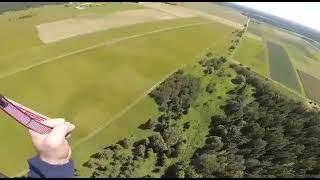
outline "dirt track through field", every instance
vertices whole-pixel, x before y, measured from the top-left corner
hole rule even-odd
[[[161,32],[190,27],[202,25],[216,23],[214,22],[204,22],[200,23],[195,23],[179,26],[177,26],[165,28],[160,29],[144,33],[133,35],[121,38],[114,40],[101,43],[85,48],[74,51],[50,58],[44,60],[39,62],[25,67],[19,68],[17,70],[3,74],[0,74],[0,79],[2,79],[15,74],[34,68],[38,66],[52,62],[63,58],[69,56],[84,52],[89,50],[104,46],[112,45],[117,43],[120,42],[131,39],[145,36]]]
[[[195,23],[172,27],[164,28],[152,31],[145,33],[120,38],[116,40],[104,42],[99,44],[82,49],[81,49],[71,52],[47,59],[38,63],[31,65],[3,75],[0,75],[0,79],[28,70],[41,65],[44,64],[58,60],[64,57],[70,56],[76,54],[89,50],[103,46],[115,44],[122,41],[135,38],[142,37],[148,35],[166,31],[190,27],[203,25],[215,23],[216,22],[204,22],[200,23]],[[168,74],[160,81],[155,84],[150,88],[144,92],[141,96],[131,103],[121,111],[116,114],[107,122],[100,127],[105,127],[103,128],[99,128],[94,131],[85,137],[81,139],[72,145],[75,148],[98,133],[105,128],[112,122],[118,119],[140,101],[159,84],[172,74],[174,72],[178,69],[186,65],[182,65],[182,66],[173,71]],[[22,170],[21,172],[16,174],[14,177],[18,177],[23,175],[27,173],[27,170]]]
[[[151,88],[148,89],[140,96],[127,106],[119,112],[114,115],[110,120],[96,129],[87,136],[81,139],[72,145],[73,149],[77,148],[78,146],[89,139],[94,136],[107,127],[113,122],[118,119],[127,112],[139,102],[144,98],[154,89],[165,80],[172,74],[179,69],[183,68],[185,65],[185,64],[177,68],[166,75],[158,82],[154,84]]]

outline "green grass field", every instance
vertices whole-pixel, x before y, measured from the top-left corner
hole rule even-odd
[[[209,21],[202,18],[196,17],[194,18],[187,18],[176,20],[168,20],[128,26],[124,28],[117,28],[106,31],[99,32],[77,37],[71,38],[61,41],[52,43],[45,45],[36,46],[31,48],[20,50],[15,53],[5,56],[0,57],[1,64],[0,65],[0,78],[17,70],[26,67],[48,60],[58,58],[62,55],[68,54],[71,52],[76,52],[80,50],[96,46],[97,45],[114,41],[118,40],[125,37],[131,37],[129,36],[139,35],[157,30],[169,28],[173,28],[202,22],[204,23]]]
[[[296,50],[300,52],[305,56],[309,58],[316,59],[317,59],[317,58],[314,53],[311,53],[311,48],[307,46],[301,42],[296,42],[298,41],[283,38],[282,42],[287,44],[294,48]]]
[[[257,22],[250,21],[249,24],[247,31],[257,36],[262,36],[262,32],[263,28],[261,28],[262,25],[257,23]]]
[[[245,36],[241,42],[236,52],[233,57],[236,60],[248,66],[258,72],[267,77],[269,73],[269,70],[268,65],[269,67],[268,58],[268,52],[264,42],[262,41],[251,38],[245,35]]]
[[[0,16],[0,27],[1,31],[0,36],[1,42],[7,46],[0,46],[0,51],[2,54],[2,56],[9,54],[15,53],[24,49],[28,49],[33,47],[42,45],[42,42],[38,38],[37,31],[35,26],[43,23],[48,22],[60,20],[86,14],[93,13],[111,13],[117,11],[144,8],[144,7],[134,3],[123,3],[121,4],[116,2],[114,3],[102,3],[102,6],[99,6],[85,9],[80,11],[72,7],[66,7],[63,5],[52,5],[43,7],[33,8],[26,10],[17,11],[5,13]],[[23,16],[33,14],[33,17],[24,19],[19,19],[19,17]]]
[[[190,18],[178,20],[171,20],[130,26],[77,37],[46,45],[34,41],[32,32],[29,39],[21,39],[26,43],[15,46],[11,44],[10,49],[1,49],[1,52],[8,52],[8,54],[0,59],[0,91],[9,97],[51,117],[63,117],[73,122],[77,127],[71,139],[72,146],[76,145],[73,154],[78,167],[89,155],[107,143],[112,143],[134,132],[131,128],[145,120],[143,111],[154,112],[152,104],[148,99],[136,100],[142,96],[144,92],[171,72],[182,65],[193,62],[195,57],[206,48],[214,49],[215,53],[226,54],[230,42],[233,37],[231,33],[234,29],[227,26],[215,23],[181,27],[180,26],[198,23],[208,23],[212,21],[200,18]],[[32,156],[34,152],[29,140],[26,130],[2,113],[0,135],[10,137],[0,141],[7,147],[0,149],[1,159],[0,170],[7,175],[14,175],[24,170],[27,166],[26,159]],[[115,44],[97,46],[93,48],[77,52],[78,50],[114,40]],[[87,136],[103,125],[108,126],[93,136]],[[15,162],[12,161],[11,152],[15,152]],[[126,39],[120,39],[135,35],[139,36]],[[44,8],[65,8],[64,7],[49,7]],[[63,18],[71,15],[59,16],[57,17]],[[132,103],[137,101],[137,106]],[[118,10],[115,6],[112,10]],[[160,32],[152,32],[160,29]],[[30,32],[25,32],[24,36]]]
[[[218,77],[217,75],[203,76],[203,69],[199,65],[195,65],[196,61],[194,63],[187,65],[183,70],[185,73],[197,78],[201,78],[201,91],[200,95],[192,108],[190,108],[188,115],[183,116],[177,123],[182,126],[185,122],[190,122],[190,128],[185,132],[188,140],[188,149],[182,153],[184,154],[177,158],[170,159],[167,163],[167,167],[177,162],[191,158],[195,149],[202,147],[205,143],[205,137],[208,133],[208,128],[212,114],[222,114],[223,112],[220,108],[229,97],[225,92],[231,90],[235,85],[231,83],[231,79],[235,77],[235,72],[230,68],[225,68],[225,73],[229,73],[233,76]],[[103,136],[107,137],[111,136],[113,140],[108,139],[100,143],[105,143],[105,146],[100,146],[100,149],[96,149],[92,148],[92,153],[98,152],[104,147],[131,135],[137,139],[145,138],[155,133],[150,130],[144,130],[138,129],[139,125],[144,123],[148,118],[155,119],[159,112],[153,99],[147,97],[142,100],[122,118],[114,122],[112,126],[108,127],[99,133],[99,136]],[[133,173],[135,177],[141,177],[152,171],[155,167],[156,158],[152,157],[150,159],[146,160],[142,166],[146,168],[139,168],[139,171]],[[218,84],[214,95],[210,96],[209,97],[205,89],[209,82],[214,82]],[[79,167],[79,175],[87,177],[91,175],[92,171],[84,167]],[[112,136],[112,128],[115,126],[119,130],[123,127],[127,131],[121,131],[126,133],[121,134],[117,137]],[[75,156],[83,161],[88,159],[88,155],[77,153]],[[95,141],[86,141],[86,148],[98,145]],[[155,177],[159,177],[164,169],[162,169],[157,173],[150,173]],[[124,126],[129,126],[123,122],[128,122],[130,118],[130,128]],[[144,115],[137,113],[137,111],[142,111]],[[98,162],[105,164],[105,162],[98,160]],[[97,140],[102,140],[102,138],[94,138]],[[207,102],[207,105],[202,105]],[[125,153],[126,149],[122,152]]]
[[[315,47],[301,38],[292,32],[277,28],[267,24],[263,23],[250,22],[248,28],[248,32],[261,37],[266,45],[266,41],[272,41],[278,43],[285,51],[288,55],[291,61],[291,66],[293,66],[294,70],[298,70],[307,72],[311,75],[315,77],[320,78],[319,67],[320,69],[319,56],[320,51]],[[298,83],[293,80],[291,83],[291,89],[296,91],[297,89],[301,89],[301,95],[305,96],[304,88],[298,88],[303,86],[303,80],[298,77],[296,72],[295,79],[297,79]],[[252,69],[258,69],[257,67]],[[283,81],[280,83],[284,84]],[[248,51],[250,49],[245,49]],[[294,77],[292,72],[292,77]],[[300,92],[300,90],[297,91]]]
[[[231,40],[235,37],[232,33],[233,28],[207,19],[198,17],[177,19],[138,24],[80,36],[48,44],[44,44],[39,40],[35,26],[39,24],[91,13],[101,14],[124,10],[145,8],[135,3],[103,3],[103,6],[79,10],[61,5],[48,6],[21,11],[11,12],[0,15],[0,38],[5,46],[0,46],[1,55],[0,60],[0,92],[13,99],[51,117],[63,117],[77,125],[72,137],[71,142],[76,167],[85,175],[89,173],[81,167],[91,154],[106,146],[131,135],[142,139],[149,134],[136,128],[150,118],[157,117],[158,113],[157,107],[153,100],[145,95],[148,90],[178,68],[193,63],[198,56],[208,48],[218,55],[227,55]],[[249,31],[261,37],[262,41],[245,36],[234,58],[267,77],[270,70],[271,76],[280,82],[299,92],[301,88],[296,78],[295,67],[299,66],[298,62],[304,65],[305,69],[317,62],[316,57],[320,57],[320,52],[310,50],[314,58],[311,62],[307,59],[300,61],[300,57],[304,56],[306,52],[291,53],[296,51],[298,45],[290,44],[281,44],[293,58],[294,66],[292,66],[283,48],[267,47],[265,39],[278,39],[271,36],[273,31],[268,26],[249,23]],[[26,160],[35,154],[25,129],[1,112],[0,117],[0,136],[7,137],[1,139],[2,147],[0,151],[0,171],[11,176],[16,175],[27,168]],[[224,102],[226,97],[225,92],[231,88],[230,78],[206,77],[201,83],[217,82],[222,85],[217,89],[216,96],[223,96],[220,100],[216,97],[200,96],[197,103],[202,104],[210,100],[207,107],[202,109],[190,109],[190,116],[184,118],[181,122],[197,119],[208,119],[211,114],[220,112],[218,106]],[[209,6],[196,6],[201,10],[240,23],[245,23],[246,18],[236,11],[213,4]],[[191,127],[188,138],[193,139],[194,144],[188,144],[196,148],[203,145],[204,139],[198,138],[198,134],[207,133],[199,128],[193,131]],[[195,76],[200,76],[202,70],[188,66],[185,71]],[[203,122],[193,121],[192,126],[205,128],[209,122]],[[23,19],[18,18],[32,13],[34,17]],[[187,152],[183,157],[190,158],[192,152]],[[138,177],[145,172],[134,172]],[[142,165],[151,169],[150,164],[146,163]],[[312,72],[318,73],[316,65]],[[269,48],[270,63],[268,56]]]
[[[280,45],[276,43],[269,41],[267,41],[267,46],[269,51],[270,77],[275,80],[278,81],[283,84],[299,93],[301,93],[301,88],[298,80],[296,74],[294,67],[293,67],[290,59],[284,48]]]
[[[302,71],[298,71],[300,77],[303,83],[306,94],[309,98],[319,103],[320,103],[320,93],[319,95],[320,87],[320,79],[316,79],[318,78],[312,76],[307,73]]]

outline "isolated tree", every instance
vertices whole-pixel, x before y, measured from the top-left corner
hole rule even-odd
[[[232,44],[229,49],[230,50],[234,50],[235,48],[234,44],[233,46]]]

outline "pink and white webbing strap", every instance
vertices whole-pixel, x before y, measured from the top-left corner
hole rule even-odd
[[[51,132],[52,128],[45,125],[40,122],[49,118],[28,108],[3,96],[0,95],[0,108],[10,116],[13,118],[21,124],[28,128],[41,134],[47,134]]]

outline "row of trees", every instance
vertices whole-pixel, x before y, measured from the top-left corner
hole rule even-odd
[[[197,97],[200,91],[200,83],[201,83],[199,78],[195,78],[189,75],[184,75],[182,70],[179,70],[162,83],[154,90],[149,94],[155,101],[159,106],[159,111],[167,114],[174,119],[179,119],[183,114],[187,114],[189,108],[194,101]]]
[[[241,38],[243,35],[247,26],[245,23],[244,28],[243,30],[236,30],[231,33],[234,34],[235,34],[235,40],[234,38],[231,42],[231,45],[228,50],[229,55],[235,50],[239,43]]]
[[[168,159],[179,157],[186,147],[185,144],[187,140],[185,135],[184,130],[189,128],[187,122],[182,126],[178,126],[176,122],[183,114],[187,114],[189,109],[199,93],[200,89],[200,80],[189,75],[185,75],[183,71],[179,70],[162,83],[154,90],[149,94],[155,101],[159,105],[159,109],[162,113],[155,119],[149,119],[143,124],[139,128],[146,130],[151,130],[154,132],[151,136],[144,139],[136,140],[133,138],[126,138],[113,145],[106,147],[103,151],[93,154],[90,160],[82,165],[93,170],[92,177],[132,177],[133,172],[140,167],[143,162],[148,161],[151,156],[156,156],[155,168],[152,172],[156,173],[160,171],[160,169],[166,167]],[[149,173],[146,177],[153,177]]]
[[[188,116],[189,109],[200,94],[213,99],[216,87],[220,85],[213,82],[207,83],[204,90],[200,88],[201,80],[185,73],[181,70],[175,73],[149,94],[159,106],[160,114],[156,119],[149,119],[139,127],[153,133],[145,139],[126,138],[113,145],[107,147],[100,152],[92,155],[90,160],[83,165],[93,169],[92,177],[133,177],[135,171],[141,169],[141,165],[152,157],[157,157],[153,170],[143,177],[151,177],[155,174],[165,177],[275,177],[318,177],[320,170],[320,113],[309,108],[299,101],[287,97],[274,89],[271,82],[242,65],[227,63],[223,57],[218,58],[209,53],[198,63],[204,70],[204,76],[220,77],[232,75],[225,73],[227,68],[233,69],[237,75],[230,80],[235,88],[225,93],[229,97],[221,108],[225,112],[220,115],[212,114],[210,126],[202,131],[208,131],[204,147],[190,150],[187,145],[191,140],[187,138],[187,129],[198,128],[189,122],[179,123],[182,115]],[[184,159],[184,154],[186,150],[194,152],[191,159]],[[180,160],[172,164],[172,160]]]

